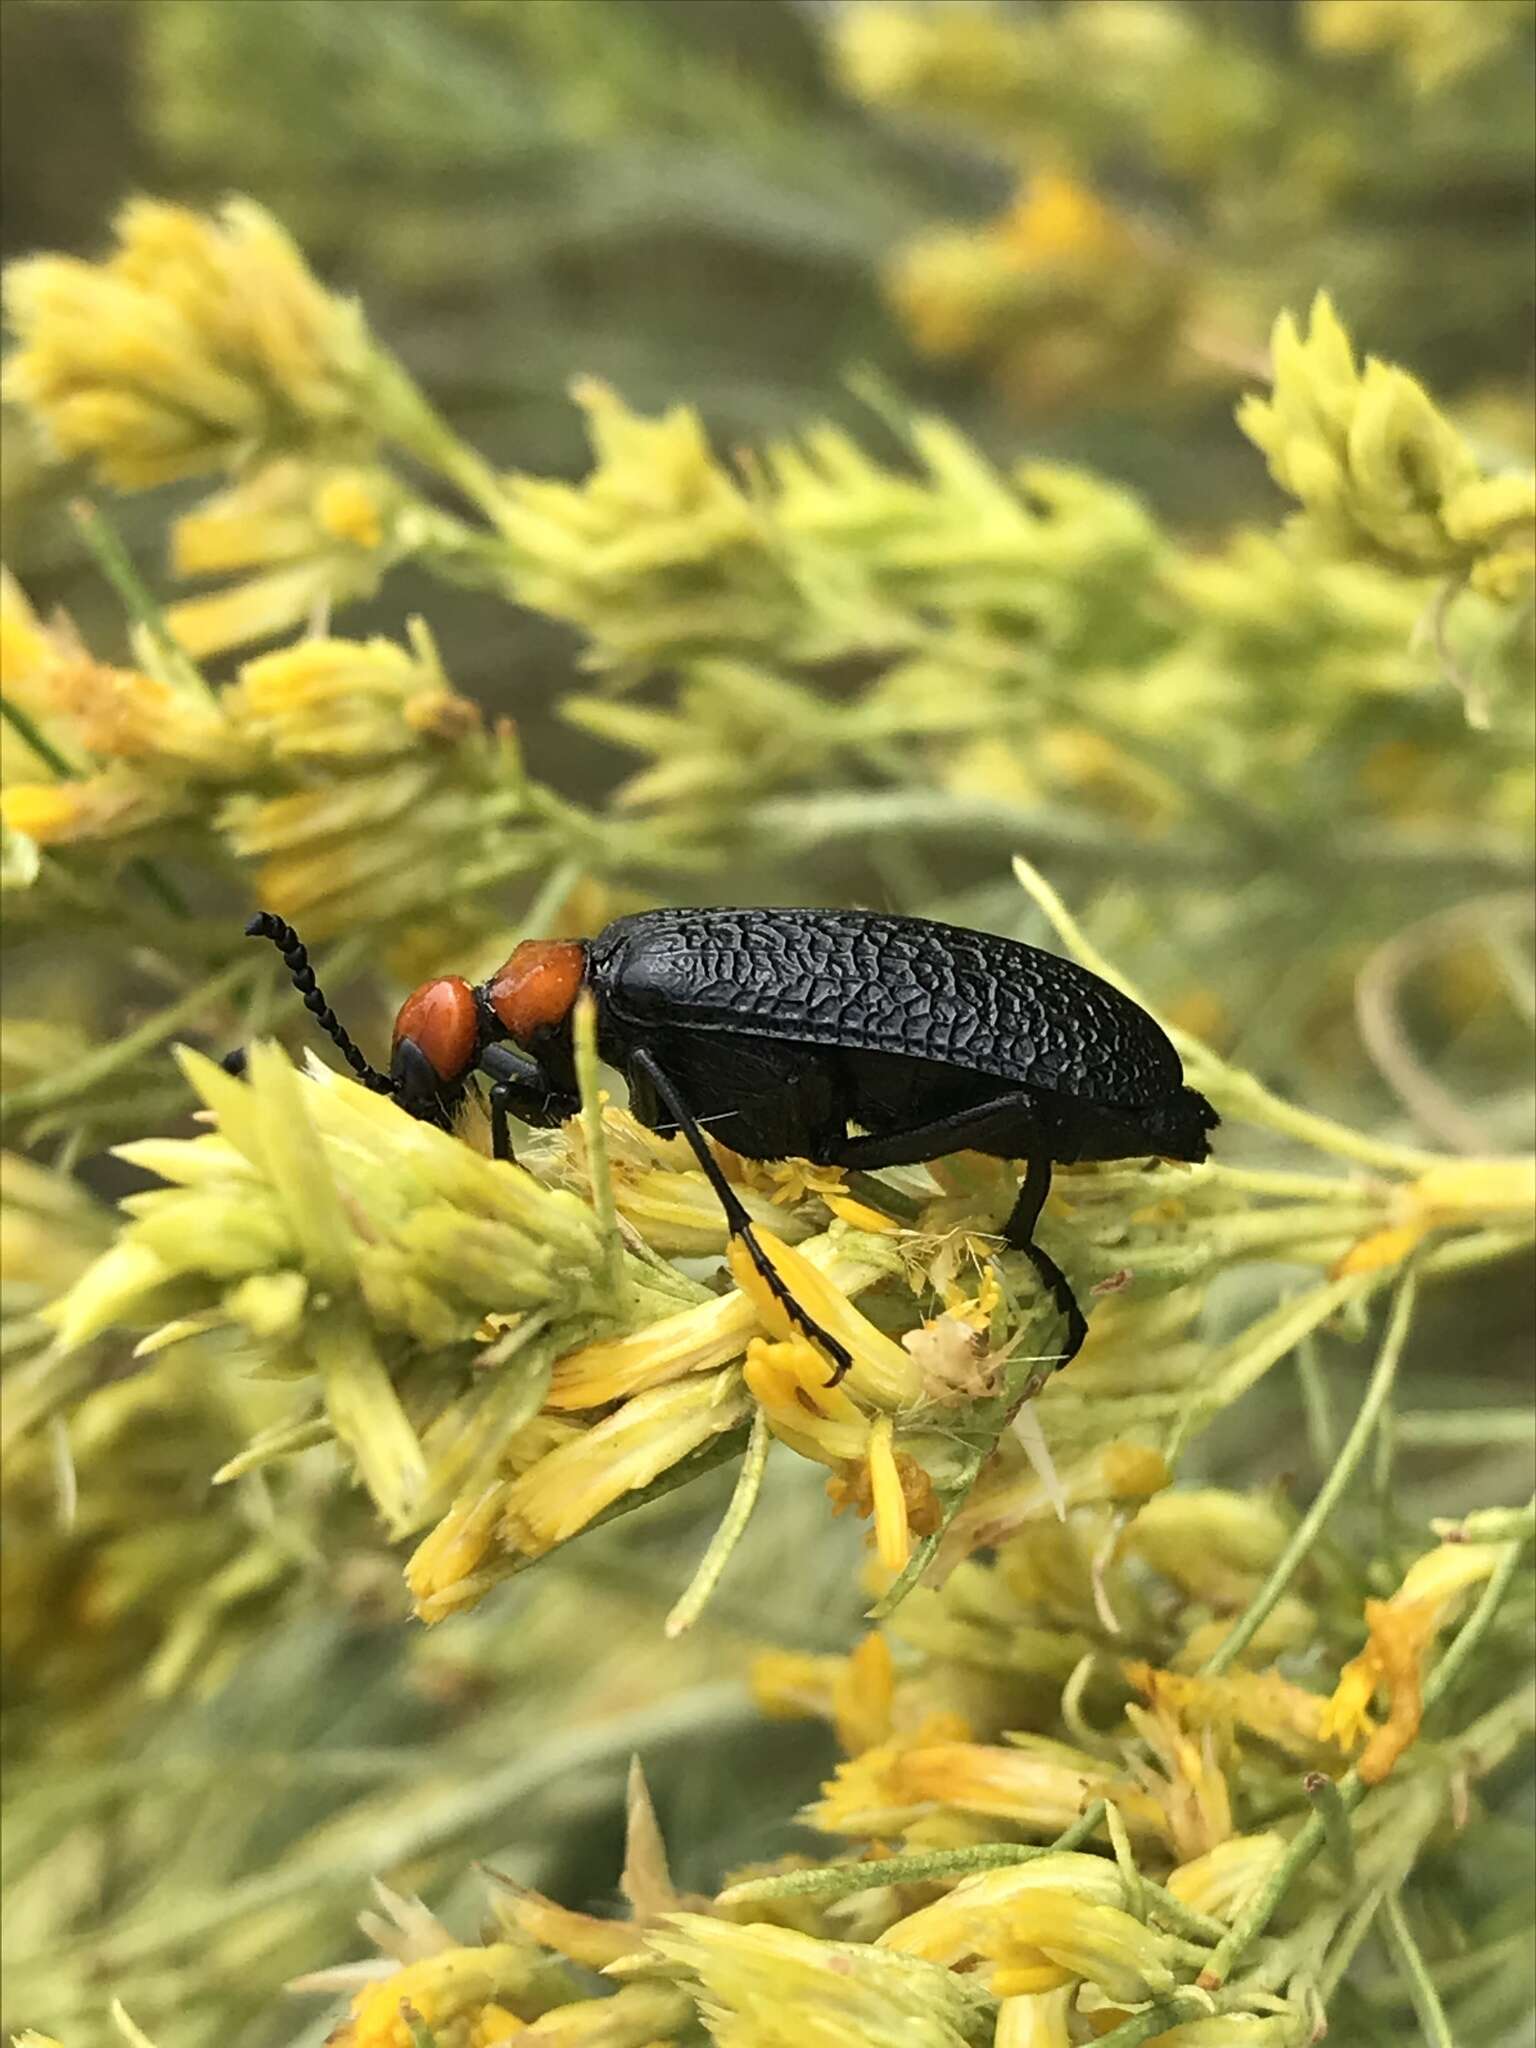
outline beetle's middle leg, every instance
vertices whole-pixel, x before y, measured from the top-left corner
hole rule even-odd
[[[1034,1230],[1052,1181],[1049,1142],[1031,1097],[1010,1093],[926,1123],[883,1134],[845,1138],[820,1150],[817,1163],[863,1169],[929,1162],[951,1151],[968,1148],[1027,1158],[1027,1168],[1015,1205],[1001,1233],[1008,1244],[1028,1257],[1066,1323],[1066,1343],[1057,1368],[1065,1366],[1081,1348],[1087,1333],[1087,1323],[1064,1272],[1034,1240]]]
[[[631,1054],[629,1064],[645,1079],[670,1119],[687,1140],[724,1211],[730,1235],[743,1243],[757,1272],[792,1321],[831,1361],[834,1367],[828,1384],[837,1385],[854,1363],[846,1347],[823,1330],[798,1303],[769,1260],[755,1234],[752,1219],[720,1169],[692,1113],[673,1084],[649,1052],[639,1048]]]

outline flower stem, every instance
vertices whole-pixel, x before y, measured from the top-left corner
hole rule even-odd
[[[242,959],[145,1020],[137,1029],[74,1062],[65,1069],[0,1096],[0,1123],[45,1109],[83,1094],[87,1089],[123,1070],[190,1020],[252,976],[253,962]]]
[[[1312,1504],[1282,1554],[1240,1618],[1204,1665],[1201,1676],[1216,1676],[1227,1670],[1243,1652],[1280,1600],[1290,1582],[1306,1558],[1361,1463],[1389,1397],[1407,1335],[1416,1296],[1416,1279],[1411,1269],[1404,1274],[1366,1395],[1337,1459]]]
[[[764,1409],[756,1408],[746,1452],[730,1502],[707,1547],[692,1581],[665,1619],[664,1632],[669,1639],[681,1635],[696,1622],[711,1597],[749,1521],[759,1493],[772,1437]]]
[[[1385,1936],[1404,1977],[1424,2041],[1432,2048],[1455,2048],[1445,2011],[1421,1952],[1403,1913],[1401,1890],[1389,1893],[1383,1902],[1380,1919]]]
[[[213,699],[217,694],[171,632],[162,608],[140,576],[129,551],[109,519],[98,506],[84,499],[74,501],[69,508],[73,523],[100,570],[121,599],[129,615],[147,633],[177,683]]]
[[[1043,1856],[1076,1849],[1105,1821],[1105,1801],[1097,1800],[1053,1842],[1044,1845],[980,1844],[963,1848],[922,1852],[856,1863],[830,1864],[736,1884],[721,1894],[717,1905],[758,1904],[787,1898],[812,1897],[828,1902],[890,1885],[945,1880],[1029,1863]]]

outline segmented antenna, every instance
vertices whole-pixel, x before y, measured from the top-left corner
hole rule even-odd
[[[294,985],[322,1030],[328,1035],[358,1078],[369,1088],[386,1095],[394,1092],[390,1077],[371,1066],[333,1012],[319,988],[304,945],[291,925],[276,915],[265,911],[257,913],[246,926],[246,936],[268,939],[281,954]]]

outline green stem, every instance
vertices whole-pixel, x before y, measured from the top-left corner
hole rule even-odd
[[[508,499],[492,466],[457,436],[396,359],[382,350],[374,351],[369,394],[383,433],[415,458],[450,481],[504,538],[508,538]]]
[[[1318,1978],[1318,1987],[1325,2007],[1348,1971],[1374,1920],[1382,1901],[1384,1885],[1378,1882],[1369,1889],[1350,1915],[1327,1958]]]
[[[36,754],[61,780],[76,780],[81,772],[59,752],[39,729],[28,713],[4,695],[0,695],[0,714],[30,750]]]
[[[1356,1473],[1387,1403],[1405,1343],[1416,1296],[1416,1279],[1411,1269],[1404,1274],[1366,1395],[1339,1455],[1312,1504],[1282,1554],[1238,1621],[1205,1663],[1201,1676],[1216,1676],[1227,1670],[1245,1649],[1279,1601]]]
[[[1318,1357],[1314,1333],[1310,1333],[1297,1344],[1294,1354],[1309,1442],[1314,1463],[1320,1472],[1327,1472],[1332,1466],[1336,1456],[1335,1422],[1330,1391]]]
[[[1096,2048],[1138,2048],[1184,2022],[1209,2017],[1211,2010],[1209,2001],[1193,1993],[1183,1992],[1156,2003],[1098,2038]]]
[[[68,1066],[62,1071],[0,1096],[0,1123],[74,1099],[131,1064],[209,1006],[252,977],[254,963],[242,959],[165,1008],[157,1012],[131,1032]]]
[[[1380,1917],[1385,1936],[1403,1974],[1424,2041],[1432,2048],[1456,2048],[1445,2012],[1428,1969],[1403,1912],[1400,1891],[1393,1891],[1384,1899]]]
[[[1398,1416],[1396,1426],[1397,1441],[1403,1448],[1470,1448],[1503,1443],[1524,1445],[1536,1429],[1536,1417],[1530,1408],[1486,1408],[1422,1410]]]
[[[1467,1663],[1491,1625],[1519,1565],[1525,1546],[1524,1540],[1513,1540],[1490,1577],[1475,1607],[1447,1652],[1439,1661],[1423,1689],[1423,1709],[1426,1714],[1453,1689]]]
[[[1358,1881],[1353,1840],[1348,1818],[1334,1781],[1323,1772],[1308,1772],[1303,1787],[1323,1822],[1327,1844],[1344,1882],[1351,1887]]]
[[[145,630],[179,685],[196,689],[211,699],[217,696],[200,670],[182,648],[168,627],[162,608],[142,580],[125,544],[101,509],[87,500],[76,500],[70,506],[70,515],[86,547],[122,601],[131,618]]]
[[[721,1893],[717,1905],[760,1904],[777,1900],[810,1897],[827,1902],[895,1884],[940,1881],[1027,1864],[1043,1856],[1077,1849],[1105,1821],[1106,1803],[1098,1799],[1052,1843],[1042,1845],[980,1844],[958,1849],[930,1851],[851,1864],[833,1864],[740,1883]]]
[[[692,1581],[665,1619],[664,1634],[670,1639],[681,1635],[696,1622],[712,1595],[748,1523],[757,1500],[772,1438],[764,1410],[759,1406],[754,1415],[746,1451],[729,1504],[708,1545]]]
[[[1217,1948],[1198,1980],[1203,1989],[1216,1989],[1225,1984],[1233,1969],[1264,1929],[1300,1872],[1312,1861],[1327,1839],[1327,1828],[1320,1812],[1315,1812],[1294,1837],[1282,1861]],[[1337,1793],[1345,1813],[1353,1810],[1367,1789],[1353,1769],[1337,1782]]]

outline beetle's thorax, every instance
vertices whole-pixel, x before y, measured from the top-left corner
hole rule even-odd
[[[518,945],[503,965],[481,987],[478,993],[498,1032],[526,1050],[535,1050],[540,1042],[565,1029],[587,972],[587,949],[581,942],[530,940]]]

